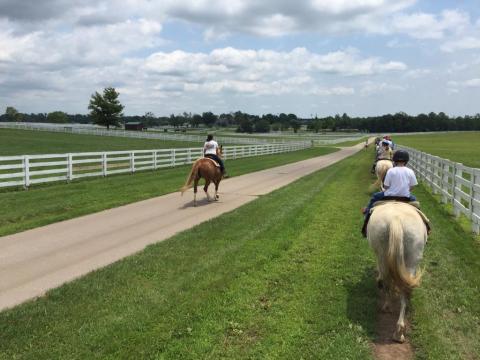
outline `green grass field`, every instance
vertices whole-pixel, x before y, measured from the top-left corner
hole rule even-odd
[[[168,141],[146,139],[142,139],[85,135],[35,131],[6,129],[0,129],[0,156],[31,154],[64,153],[75,152],[98,152],[103,151],[126,150],[156,149],[167,148],[190,147],[200,147],[201,143],[190,142]]]
[[[407,146],[457,162],[460,162],[467,166],[480,168],[480,132],[451,132],[453,133],[401,136],[395,137],[394,141],[399,144]]]
[[[150,246],[144,251],[47,293],[44,297],[0,314],[0,359],[47,359],[55,358],[82,359],[87,358],[230,359],[372,359],[370,344],[374,339],[376,293],[373,253],[359,233],[362,220],[359,209],[370,196],[364,191],[373,180],[369,173],[371,153],[361,152],[355,156],[302,179],[229,213],[181,233],[164,242]],[[410,334],[418,359],[475,359],[480,352],[480,251],[478,243],[447,214],[421,186],[416,193],[433,225],[433,233],[427,245],[423,264],[425,271],[423,286],[413,293],[413,329]]]
[[[28,191],[9,189],[3,189],[0,194],[0,236],[67,219],[138,201],[176,191],[183,185],[191,167],[189,165],[180,167],[159,170],[138,172],[133,175],[129,174],[109,176],[104,178],[92,178],[66,183],[48,184],[32,186]],[[304,150],[286,153],[225,161],[230,176],[235,176],[326,154],[337,151],[333,148],[313,148]]]

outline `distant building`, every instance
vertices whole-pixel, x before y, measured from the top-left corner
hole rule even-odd
[[[143,123],[139,122],[127,122],[129,123],[125,123],[125,130],[144,131],[142,130],[146,129],[146,128]]]

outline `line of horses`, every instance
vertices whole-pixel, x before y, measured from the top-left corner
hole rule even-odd
[[[367,228],[367,239],[376,256],[378,272],[377,283],[380,289],[385,293],[382,311],[390,311],[393,298],[400,298],[400,310],[396,328],[393,334],[393,339],[398,342],[405,342],[405,313],[408,300],[412,290],[419,285],[421,274],[417,269],[423,255],[423,250],[427,240],[427,230],[423,220],[415,208],[407,203],[395,202],[391,201],[378,206],[371,215]],[[181,189],[182,194],[193,185],[194,193],[194,200],[193,205],[197,206],[197,189],[200,178],[205,178],[204,191],[208,201],[215,201],[219,199],[218,188],[223,176],[219,167],[213,160],[206,158],[201,158],[195,161],[185,184]],[[374,185],[383,190],[383,181],[388,170],[394,166],[390,160],[377,161],[376,172],[377,179]],[[212,182],[215,186],[215,193],[213,199],[208,192],[208,187]]]

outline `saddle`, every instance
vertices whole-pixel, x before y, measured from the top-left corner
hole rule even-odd
[[[220,168],[220,164],[216,161],[211,158],[207,157],[202,157],[205,159],[207,159],[211,161],[216,167]]]
[[[407,198],[397,197],[386,197],[383,199],[378,201],[373,204],[372,208],[365,218],[365,220],[362,229],[362,234],[365,238],[367,235],[367,226],[371,215],[379,206],[384,205],[388,203],[406,203],[414,207],[417,212],[420,216],[424,223],[427,229],[428,236],[431,232],[431,228],[430,221],[426,215],[420,210],[420,202],[416,201],[411,201]]]

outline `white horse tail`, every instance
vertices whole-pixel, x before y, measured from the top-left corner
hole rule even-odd
[[[198,169],[198,159],[193,165],[190,173],[185,184],[180,190],[182,195],[186,191],[190,188],[194,180],[197,175]]]
[[[404,247],[403,240],[404,234],[402,224],[398,217],[393,217],[390,223],[389,230],[389,244],[387,256],[387,264],[389,275],[393,281],[395,287],[400,290],[409,292],[420,283],[421,274],[411,275],[408,271],[405,265],[404,254]]]

